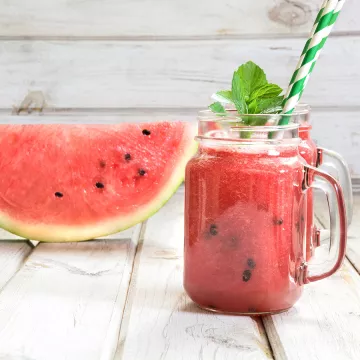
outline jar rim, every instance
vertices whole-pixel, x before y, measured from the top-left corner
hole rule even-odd
[[[226,142],[230,144],[238,143],[247,144],[264,143],[269,144],[292,143],[295,139],[299,139],[299,131],[300,123],[291,123],[287,125],[274,125],[252,126],[241,125],[241,124],[225,121],[222,125],[226,125],[226,128],[215,130],[211,130],[208,132],[199,133],[195,138],[196,141],[208,140]]]
[[[242,118],[247,117],[255,117],[272,119],[277,118],[284,116],[289,117],[291,122],[291,118],[303,115],[307,115],[311,112],[311,107],[307,104],[298,104],[295,109],[295,111],[291,114],[280,113],[278,114],[240,114],[234,109],[227,109],[227,114],[219,114],[215,113],[208,109],[204,110],[200,110],[198,113],[198,120],[203,121],[227,121],[232,122],[230,121],[237,122]],[[214,116],[216,116],[219,118],[214,119]]]
[[[268,132],[266,133],[281,131],[286,131],[299,129],[300,125],[301,124],[295,123],[291,123],[287,125],[273,125],[253,126],[242,125],[232,126],[230,129],[235,132],[237,131],[246,132],[257,133],[261,133]]]
[[[237,139],[215,138],[211,138],[204,136],[196,136],[195,141],[206,144],[212,144],[218,146],[220,145],[225,146],[237,145],[238,146],[293,146],[297,147],[300,144],[301,140],[299,137],[288,139],[240,139],[242,138]]]

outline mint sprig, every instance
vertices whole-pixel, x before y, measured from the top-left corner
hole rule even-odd
[[[250,61],[240,66],[234,73],[232,81],[232,86],[231,90],[223,90],[216,93],[217,97],[219,101],[209,106],[210,110],[220,115],[226,115],[226,110],[221,103],[232,103],[240,115],[251,114],[276,114],[282,112],[282,105],[284,97],[280,95],[283,91],[281,87],[275,84],[268,83],[265,73],[261,67]],[[264,119],[253,117],[249,117],[246,121],[247,125],[264,125]]]

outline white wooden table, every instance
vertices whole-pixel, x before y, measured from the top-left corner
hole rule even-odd
[[[293,309],[283,314],[258,318],[215,315],[198,309],[185,294],[182,286],[183,250],[183,190],[182,187],[164,208],[145,223],[112,237],[83,243],[61,244],[32,243],[25,241],[14,241],[14,236],[2,234],[12,240],[0,242],[0,360],[137,360],[181,360],[240,359],[337,360],[360,359],[360,196],[355,196],[354,220],[350,230],[347,258],[341,271],[329,279],[307,286],[303,297]]]

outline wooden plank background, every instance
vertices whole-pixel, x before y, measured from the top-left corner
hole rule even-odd
[[[86,1],[70,0],[59,0],[55,1],[39,0],[29,2],[25,0],[1,0],[0,31],[2,36],[44,36],[117,37],[132,36],[155,37],[161,36],[166,37],[222,36],[226,35],[241,36],[257,36],[261,38],[267,35],[300,34],[306,34],[311,26],[317,12],[322,1],[306,0],[289,1],[283,0],[234,0],[212,1],[205,2],[189,0],[174,1],[152,0],[90,0]],[[342,18],[336,30],[337,34],[352,31],[360,31],[360,26],[355,9],[356,0],[348,0],[342,14]]]
[[[233,71],[238,65],[251,59],[262,66],[267,71],[269,80],[285,87],[295,67],[304,44],[304,39],[290,39],[255,40],[247,40],[149,41],[52,41],[5,41],[0,44],[0,77],[7,86],[2,86],[0,90],[0,106],[5,107],[16,102],[26,94],[28,89],[37,89],[46,92],[49,103],[61,107],[90,107],[94,108],[109,107],[145,108],[150,107],[179,108],[195,108],[206,107],[209,103],[211,94],[220,89],[227,89],[230,85]],[[360,61],[360,37],[347,37],[345,44],[343,37],[335,37],[329,41],[321,60],[308,86],[304,100],[317,107],[357,107],[359,100],[359,92],[355,89],[360,81],[359,65]],[[342,89],[346,89],[345,97]]]
[[[61,359],[78,360],[83,359],[92,360],[105,359],[109,360],[114,358],[129,283],[138,239],[140,235],[141,223],[133,228],[113,236],[109,239],[77,243],[39,244],[31,254],[22,267],[3,289],[0,294],[0,332],[1,336],[0,347],[0,359],[32,359],[36,360]],[[8,253],[11,268],[15,267],[14,256]],[[40,347],[37,343],[38,339],[46,339]],[[22,254],[19,248],[17,256],[19,260]],[[14,246],[22,244],[14,241]],[[0,289],[3,280],[0,276]]]
[[[285,87],[295,66],[306,36],[321,4],[322,0],[241,0],[230,0],[206,2],[187,0],[177,1],[151,0],[91,0],[87,1],[69,0],[46,1],[0,0],[0,110],[18,105],[29,91],[43,91],[49,106],[67,108],[117,109],[133,114],[177,119],[185,114],[194,121],[197,110],[209,104],[209,96],[215,91],[229,86],[234,67],[251,58],[267,70],[269,79]],[[354,0],[348,0],[310,81],[304,97],[314,108],[314,137],[321,144],[341,152],[349,163],[353,176],[360,177],[360,162],[357,155],[360,150],[359,91],[360,71],[360,24],[357,20],[360,4]]]

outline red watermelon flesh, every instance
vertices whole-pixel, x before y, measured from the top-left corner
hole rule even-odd
[[[190,124],[179,122],[161,122],[140,124],[90,125],[47,124],[43,125],[0,125],[0,167],[1,171],[0,184],[0,226],[11,232],[30,239],[46,241],[75,241],[91,239],[120,231],[146,219],[160,208],[171,196],[183,180],[185,165],[194,152],[193,129]]]

